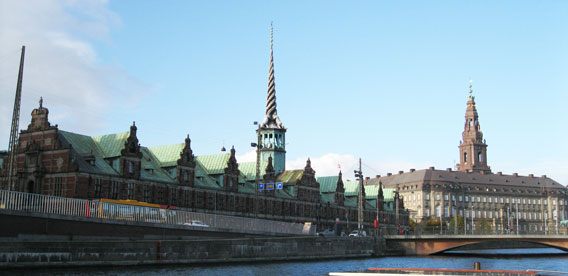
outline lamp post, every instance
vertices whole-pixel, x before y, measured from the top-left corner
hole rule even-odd
[[[472,202],[471,211],[472,209],[471,219],[472,235],[474,234],[474,219],[475,213],[473,204]]]
[[[254,216],[257,217],[258,213],[259,190],[259,186],[260,178],[259,180],[260,172],[260,150],[262,147],[261,141],[260,126],[257,121],[254,121],[253,125],[258,125],[257,132],[257,142],[255,143],[251,143],[251,147],[255,147],[256,149],[256,166],[255,187],[255,197],[254,212]]]
[[[359,177],[358,201],[358,235],[361,236],[361,233],[363,225],[363,190],[362,192],[363,186],[363,175],[361,169],[361,157],[359,160],[359,170],[354,170],[355,177]]]

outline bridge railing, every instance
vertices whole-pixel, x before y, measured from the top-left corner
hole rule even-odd
[[[98,200],[90,200],[60,197],[11,191],[0,190],[0,209],[51,214],[92,219],[131,221],[145,223],[153,223],[169,225],[177,225],[194,229],[203,229],[209,227],[237,230],[248,232],[258,232],[297,235],[315,235],[315,227],[310,224],[295,223],[211,214],[161,208],[112,203]]]
[[[518,232],[514,229],[500,229],[496,230],[492,229],[487,230],[477,229],[472,230],[470,229],[464,230],[463,228],[456,230],[452,228],[428,227],[420,227],[419,229],[400,232],[393,228],[381,231],[386,235],[395,235],[399,234],[408,235],[448,235],[455,236],[460,235],[464,236],[475,235],[540,235],[568,235],[568,229],[565,227],[559,227],[557,232],[556,229],[550,229],[547,231],[537,231],[533,230],[529,231],[525,230],[519,230]]]

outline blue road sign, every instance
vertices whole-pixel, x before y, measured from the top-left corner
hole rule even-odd
[[[265,184],[261,183],[259,185],[259,190],[264,190],[264,185]]]
[[[276,185],[276,189],[283,189],[283,183],[281,182],[277,182]]]
[[[266,186],[266,190],[274,190],[274,183],[267,183]]]

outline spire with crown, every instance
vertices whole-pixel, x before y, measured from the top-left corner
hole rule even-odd
[[[473,171],[487,173],[491,172],[487,162],[486,150],[487,146],[483,137],[483,133],[480,128],[477,109],[476,110],[475,95],[473,97],[472,80],[469,80],[469,90],[468,88],[469,95],[466,109],[464,130],[462,134],[462,140],[460,143],[460,158],[459,171]]]

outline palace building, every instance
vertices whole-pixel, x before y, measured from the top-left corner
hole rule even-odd
[[[0,152],[0,180],[1,188],[23,192],[86,199],[127,199],[172,206],[185,210],[295,222],[311,222],[321,227],[331,227],[338,220],[349,229],[357,228],[357,199],[358,183],[342,180],[341,171],[337,176],[317,178],[308,158],[302,170],[286,170],[285,128],[277,114],[273,51],[271,44],[266,114],[257,131],[259,157],[256,162],[240,163],[236,160],[234,146],[228,153],[198,156],[193,155],[190,137],[181,138],[177,144],[161,146],[143,146],[134,121],[128,131],[98,136],[90,136],[59,129],[48,120],[49,111],[40,99],[39,106],[32,111],[32,119],[26,130],[21,130],[15,149],[15,169],[8,184],[8,152]],[[374,220],[380,216],[385,225],[408,224],[408,219],[402,203],[394,204],[395,200],[401,200],[394,189],[365,189],[364,220],[366,228],[372,227]],[[260,190],[257,184],[257,175],[264,188]]]
[[[480,127],[479,118],[470,82],[469,98],[467,104],[464,129],[459,147],[460,157],[457,172],[451,169],[437,170],[433,167],[423,170],[412,169],[408,172],[400,171],[396,174],[389,174],[366,180],[366,185],[375,186],[381,185],[398,191],[410,213],[413,220],[424,223],[433,218],[440,218],[449,225],[452,220],[461,218],[454,228],[461,224],[461,232],[471,232],[476,226],[485,225],[487,231],[504,233],[510,231],[525,233],[554,232],[559,226],[559,222],[568,218],[568,188],[544,175],[540,176],[521,176],[516,173],[512,175],[506,175],[499,172],[493,173],[488,165],[487,152],[487,145]]]

